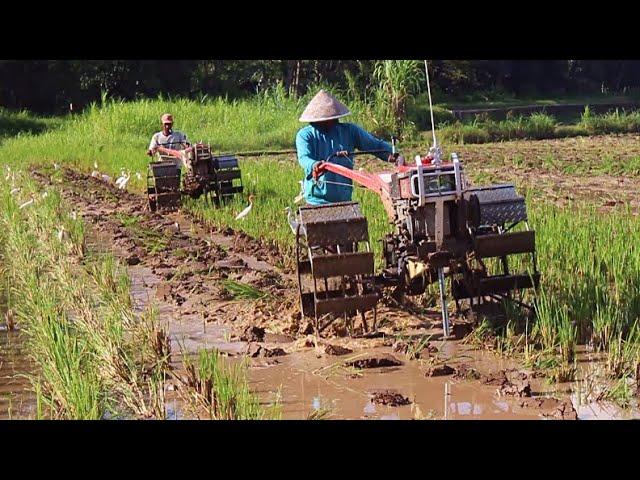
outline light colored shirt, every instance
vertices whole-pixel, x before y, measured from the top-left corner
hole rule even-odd
[[[149,147],[149,151],[159,146],[174,150],[181,150],[187,147],[185,144],[188,140],[186,135],[180,132],[176,131],[172,131],[167,137],[162,131],[153,134]]]
[[[357,125],[349,123],[338,123],[330,130],[324,131],[311,124],[301,129],[296,135],[296,146],[299,163],[304,171],[304,195],[307,203],[314,205],[325,204],[352,200],[352,180],[332,172],[325,172],[319,179],[317,183],[312,178],[313,167],[317,162],[326,161],[329,155],[342,151],[354,152],[356,148],[362,150],[381,150],[385,151],[374,155],[385,161],[392,152],[391,145],[375,137]],[[352,157],[334,157],[330,158],[330,162],[353,169],[354,161]]]

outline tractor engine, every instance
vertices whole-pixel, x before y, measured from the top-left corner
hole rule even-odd
[[[383,277],[394,279],[408,295],[422,294],[428,285],[438,280],[438,269],[443,268],[445,273],[453,278],[453,295],[456,300],[478,298],[488,295],[501,295],[516,289],[537,286],[539,277],[535,263],[535,233],[531,231],[517,232],[510,231],[516,224],[527,221],[525,199],[517,194],[513,185],[508,184],[483,187],[468,187],[462,165],[456,158],[452,164],[437,166],[429,165],[390,175],[390,197],[392,208],[390,212],[395,231],[383,239],[385,263]],[[508,268],[507,255],[529,253],[533,256],[533,275],[512,275]],[[491,275],[484,260],[489,258],[500,258],[502,272],[498,275]]]
[[[320,168],[351,179],[379,195],[394,230],[383,239],[384,268],[380,275],[374,275],[373,254],[370,249],[367,221],[356,202],[346,202],[330,205],[299,207],[296,235],[299,289],[303,314],[314,317],[319,331],[327,327],[320,325],[319,317],[328,313],[344,315],[345,319],[357,312],[361,313],[365,329],[364,313],[372,309],[374,330],[376,314],[375,304],[381,287],[393,286],[400,294],[421,295],[431,283],[439,282],[445,336],[449,334],[448,315],[446,304],[445,278],[449,276],[451,292],[458,308],[460,300],[468,299],[472,309],[486,300],[499,300],[523,289],[538,287],[540,276],[537,270],[535,250],[535,232],[528,229],[525,199],[517,194],[513,184],[503,184],[480,187],[468,186],[462,165],[454,153],[450,163],[439,162],[439,150],[435,156],[416,157],[416,165],[397,165],[394,171],[375,174],[354,170],[326,161]],[[527,264],[525,259],[510,265],[510,256],[527,254],[531,261]],[[524,225],[525,230],[513,230],[520,224]],[[511,270],[523,268],[525,272],[515,273]]]
[[[198,198],[203,195],[217,205],[243,191],[242,179],[237,158],[233,156],[213,156],[210,145],[199,143],[182,150],[175,150],[162,147],[158,148],[159,160],[149,164],[148,185],[148,198],[151,211],[160,208],[175,208],[180,205],[182,196],[188,196],[192,198]],[[182,175],[181,166],[184,166],[184,175]]]

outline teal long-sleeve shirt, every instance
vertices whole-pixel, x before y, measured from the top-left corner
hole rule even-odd
[[[326,161],[329,155],[342,151],[354,152],[356,150],[382,150],[386,153],[375,154],[379,158],[386,161],[392,152],[391,145],[375,137],[358,126],[350,123],[338,123],[326,132],[311,124],[303,128],[297,133],[296,142],[298,161],[304,171],[304,177],[303,186],[305,199],[309,204],[318,205],[352,200],[353,187],[337,184],[333,182],[351,185],[353,181],[332,172],[325,172],[316,183],[311,176],[315,162]],[[353,169],[354,162],[353,157],[331,157],[331,162]]]

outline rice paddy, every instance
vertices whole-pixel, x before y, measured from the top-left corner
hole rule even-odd
[[[168,358],[149,341],[161,329],[152,312],[133,313],[127,278],[122,266],[111,256],[87,249],[83,222],[69,216],[68,210],[54,189],[44,198],[23,169],[28,165],[65,165],[88,173],[95,169],[114,178],[124,169],[134,172],[128,190],[139,193],[145,189],[147,158],[144,154],[151,134],[158,130],[157,120],[164,111],[171,111],[176,119],[175,129],[185,132],[191,140],[210,142],[215,153],[292,148],[304,99],[266,98],[242,101],[210,100],[204,102],[149,100],[128,103],[106,102],[72,118],[5,138],[0,149],[0,160],[6,180],[0,188],[0,278],[8,287],[6,305],[25,328],[38,369],[33,381],[39,400],[39,415],[49,418],[106,418],[119,417],[164,418],[167,409],[161,386],[169,374]],[[596,197],[559,205],[534,184],[524,183],[520,173],[528,169],[531,173],[554,172],[577,179],[574,191],[580,191],[580,179],[595,175],[623,175],[635,181],[640,173],[640,152],[635,135],[595,137],[589,135],[638,132],[637,113],[617,113],[595,116],[586,112],[572,133],[543,113],[520,119],[444,127],[445,152],[457,151],[475,182],[491,182],[508,177],[527,198],[530,225],[535,230],[542,285],[535,299],[535,320],[531,322],[515,315],[507,327],[487,324],[475,332],[478,337],[496,336],[498,350],[549,372],[549,381],[558,382],[574,379],[577,348],[586,345],[604,355],[604,375],[616,383],[607,396],[628,403],[640,364],[640,221],[632,205],[619,205],[604,212]],[[296,209],[293,200],[300,192],[301,171],[293,155],[244,156],[240,159],[246,195],[216,209],[199,200],[186,202],[186,210],[211,225],[241,231],[277,248],[286,267],[292,267],[294,237],[286,220],[286,208]],[[204,352],[190,364],[191,383],[197,386],[193,399],[214,418],[264,418],[264,413],[247,390],[242,367],[229,371],[215,354]],[[367,219],[378,266],[381,262],[381,238],[392,229],[378,198],[367,190],[355,189],[354,195]],[[163,235],[140,228],[135,216],[122,215],[121,224],[140,239],[150,255],[167,248]],[[250,300],[265,298],[263,291],[231,280],[222,284],[232,298]],[[252,212],[243,220],[235,220],[250,193],[255,196]],[[374,129],[364,110],[355,109],[352,121]],[[533,140],[575,134],[583,137],[543,142]],[[424,149],[413,143],[406,146],[407,158]]]

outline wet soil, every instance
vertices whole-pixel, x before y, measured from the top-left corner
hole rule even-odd
[[[33,418],[35,414],[35,395],[31,388],[31,383],[27,375],[33,372],[34,367],[25,350],[23,339],[19,330],[8,330],[4,324],[0,328],[0,420]]]
[[[192,354],[203,348],[216,348],[230,357],[249,358],[251,387],[266,402],[272,401],[279,391],[284,418],[306,418],[315,410],[329,408],[332,418],[569,418],[571,401],[566,391],[558,391],[528,373],[519,374],[518,365],[463,344],[458,340],[442,340],[439,313],[381,305],[379,316],[384,324],[378,335],[367,338],[333,337],[326,339],[307,335],[299,311],[296,283],[292,275],[276,266],[282,264],[279,253],[269,251],[258,241],[230,230],[216,230],[180,211],[160,214],[146,211],[146,199],[120,190],[97,179],[68,170],[62,170],[62,176],[39,170],[32,173],[43,184],[58,186],[65,198],[90,225],[90,238],[101,248],[107,248],[128,263],[135,309],[141,311],[152,304],[157,310],[159,319],[166,324],[177,369],[181,354]],[[258,299],[235,298],[224,285],[229,281],[246,284],[269,295]],[[427,338],[431,339],[417,353],[412,339]],[[426,376],[443,365],[450,367],[437,376]],[[522,402],[550,397],[558,402]],[[408,346],[398,345],[400,332]],[[386,392],[377,398],[375,392]]]

